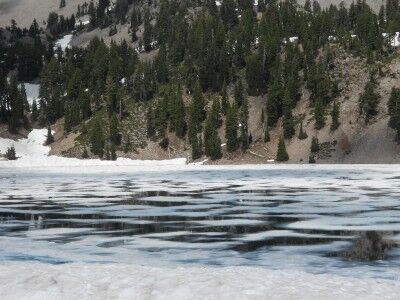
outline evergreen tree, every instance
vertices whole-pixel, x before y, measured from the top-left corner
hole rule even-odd
[[[195,160],[200,158],[202,154],[202,149],[201,142],[197,136],[196,135],[193,139],[192,137],[192,159]]]
[[[367,84],[365,88],[364,93],[361,95],[359,100],[360,114],[364,116],[364,117],[367,123],[368,122],[370,118],[378,113],[377,108],[379,101],[379,96],[376,92],[375,89],[376,85],[372,78]]]
[[[277,154],[276,160],[279,162],[284,162],[289,160],[289,156],[286,150],[285,142],[282,136],[279,140]]]
[[[184,138],[186,132],[185,109],[184,103],[183,101],[182,92],[180,87],[175,87],[177,88],[173,89],[171,103],[173,107],[171,111],[171,124],[172,128],[171,128],[176,134],[179,138]]]
[[[319,141],[317,137],[313,137],[312,139],[311,148],[311,152],[314,153],[318,152],[320,150]]]
[[[223,115],[226,115],[227,111],[228,111],[229,103],[227,91],[227,86],[225,80],[222,88],[221,97],[221,108]]]
[[[288,139],[292,138],[295,133],[293,117],[292,115],[291,102],[290,94],[288,90],[286,90],[284,100],[284,112],[285,110],[283,121],[284,136],[287,140]]]
[[[118,160],[117,159],[116,148],[114,144],[112,144],[110,148],[110,159],[114,161]]]
[[[398,88],[392,88],[391,95],[389,99],[388,106],[388,110],[390,118],[389,121],[389,127],[393,128],[396,132],[396,140],[399,144],[400,142],[400,89]]]
[[[54,142],[54,138],[52,134],[52,131],[50,126],[48,126],[47,130],[46,143],[44,144],[48,145],[52,144]]]
[[[308,137],[307,133],[304,131],[303,126],[303,122],[302,124],[301,122],[300,127],[298,138],[301,140],[307,139]]]
[[[248,123],[249,115],[248,102],[246,98],[244,98],[242,106],[240,112],[240,143],[243,151],[246,151],[249,147],[249,142]]]
[[[340,126],[339,117],[339,103],[335,102],[334,101],[333,107],[331,111],[331,117],[332,121],[330,129],[332,130],[330,131],[335,131]]]
[[[104,153],[105,144],[103,132],[102,127],[100,120],[95,120],[90,133],[91,151],[93,154],[97,155],[101,158],[103,157]]]
[[[235,87],[234,93],[235,101],[238,107],[240,108],[242,105],[244,101],[243,88],[243,86],[241,80],[239,80]]]
[[[61,0],[60,3],[59,7],[60,9],[65,7],[66,5],[66,0]]]
[[[318,130],[322,129],[325,125],[325,117],[324,108],[322,103],[320,99],[318,99],[315,104],[314,110],[315,128]]]
[[[227,150],[228,152],[232,152],[236,151],[239,145],[238,136],[238,128],[237,111],[237,107],[235,103],[228,109],[228,111],[226,116],[225,131],[225,135],[227,143]]]
[[[109,131],[111,144],[115,146],[120,144],[119,125],[118,119],[115,113],[113,113],[110,120]]]
[[[37,106],[37,104],[36,99],[33,99],[31,113],[32,111],[31,116],[31,118],[34,123],[38,118],[39,114],[39,112]]]
[[[216,160],[222,158],[221,140],[218,135],[217,131],[217,127],[215,127],[215,122],[213,119],[212,115],[210,114],[206,121],[205,128],[204,138],[205,154],[213,160]]]
[[[10,148],[8,148],[6,153],[5,156],[8,160],[16,160],[17,158],[15,148],[13,144]]]

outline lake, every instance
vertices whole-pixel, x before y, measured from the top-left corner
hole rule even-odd
[[[344,276],[395,279],[399,279],[400,255],[397,245],[400,239],[400,174],[398,166],[331,166],[203,167],[175,171],[145,172],[115,167],[94,171],[62,168],[38,169],[0,169],[0,262],[41,262],[47,264],[80,263],[131,263],[153,266],[259,266],[271,269],[300,270],[315,274],[338,274]],[[378,233],[394,245],[384,259],[373,261],[350,260],[341,257],[340,252],[350,249],[355,240],[365,232]]]

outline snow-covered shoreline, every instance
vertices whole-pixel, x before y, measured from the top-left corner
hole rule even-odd
[[[127,171],[155,171],[159,172],[166,171],[193,170],[258,170],[279,169],[283,170],[294,169],[315,169],[328,170],[332,169],[339,170],[359,170],[366,169],[383,171],[382,170],[392,171],[399,169],[399,165],[362,164],[358,165],[340,164],[315,165],[305,164],[275,164],[277,163],[254,165],[245,164],[229,165],[204,165],[205,161],[194,163],[188,163],[186,158],[178,158],[167,160],[134,160],[126,158],[119,158],[115,161],[111,161],[96,159],[83,159],[54,156],[49,156],[50,147],[44,145],[47,133],[47,129],[34,129],[29,134],[27,138],[15,141],[10,139],[0,138],[0,153],[4,154],[10,146],[14,146],[16,150],[17,160],[13,161],[0,161],[0,169],[8,168],[17,170],[22,168],[27,169],[45,169],[49,171],[62,168],[62,172],[96,172],[100,171],[104,172]]]
[[[31,131],[26,139],[21,139],[16,141],[9,139],[0,138],[0,153],[5,153],[9,147],[14,146],[15,148],[18,159],[14,161],[0,161],[0,168],[40,168],[63,167],[67,167],[73,169],[77,167],[109,167],[116,166],[133,167],[145,169],[149,169],[154,168],[158,170],[166,168],[177,168],[186,166],[186,159],[182,158],[167,160],[154,161],[148,160],[135,160],[124,158],[119,158],[115,161],[109,161],[97,159],[81,159],[56,156],[49,156],[50,147],[43,144],[46,142],[47,129],[35,129]]]
[[[302,271],[282,270],[271,270],[259,267],[185,267],[171,268],[149,267],[134,265],[106,264],[71,264],[55,265],[36,263],[1,263],[0,268],[0,298],[5,299],[147,299],[230,299],[364,299],[397,299],[400,292],[400,281],[392,280],[357,279],[328,274],[310,274]]]

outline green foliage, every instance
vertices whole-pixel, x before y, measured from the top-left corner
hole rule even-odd
[[[229,101],[227,91],[227,86],[225,81],[222,88],[221,97],[221,110],[224,115],[226,115],[227,112],[229,107]]]
[[[320,150],[319,141],[317,137],[313,137],[312,139],[311,146],[311,152],[314,153],[318,152]]]
[[[301,140],[307,139],[308,137],[307,133],[304,131],[303,126],[303,122],[302,124],[301,122],[300,127],[298,138]]]
[[[111,116],[109,124],[109,132],[110,140],[113,146],[119,145],[120,143],[119,123],[118,119],[115,113]]]
[[[372,78],[366,85],[363,93],[360,97],[359,100],[360,114],[364,116],[366,122],[367,122],[371,119],[370,118],[374,116],[378,113],[377,109],[379,101],[379,95],[375,92],[376,84]]]
[[[389,122],[389,127],[393,128],[396,132],[396,140],[399,144],[400,142],[400,89],[398,88],[392,88],[391,95],[389,99],[388,106],[388,112],[390,117]]]
[[[91,152],[96,155],[102,158],[104,154],[105,141],[103,132],[103,128],[100,120],[99,118],[95,120],[94,119],[94,123],[90,132],[90,136]]]
[[[195,136],[192,140],[192,159],[194,160],[198,159],[202,156],[202,152],[201,139],[199,137]]]
[[[246,98],[245,98],[241,107],[240,112],[240,142],[242,150],[245,151],[249,148],[249,140],[248,125],[249,113],[248,102]]]
[[[15,148],[16,147],[12,146],[11,147],[7,149],[5,156],[8,160],[15,160],[17,159],[16,154]]]
[[[205,128],[204,137],[205,155],[211,158],[211,160],[216,160],[222,158],[221,140],[218,135],[217,131],[217,127],[215,125],[215,121],[213,116],[210,112],[209,116],[206,121]]]
[[[286,149],[285,143],[283,138],[282,136],[279,140],[277,153],[276,160],[279,162],[284,162],[289,160],[289,156],[286,150]]]
[[[166,151],[168,149],[169,145],[169,138],[167,137],[163,137],[159,144],[159,145],[162,149]]]
[[[315,104],[314,110],[315,128],[315,129],[319,130],[323,128],[325,125],[325,110],[322,101],[319,99],[318,99]]]
[[[52,131],[50,126],[48,126],[47,130],[46,143],[44,144],[48,145],[52,144],[54,142],[54,138],[52,134]]]
[[[331,112],[331,120],[332,118],[331,128],[330,126],[331,131],[335,131],[340,126],[339,117],[339,103],[335,102],[334,103]]]
[[[229,152],[233,152],[237,150],[239,145],[238,134],[238,118],[237,113],[238,115],[236,103],[235,105],[235,102],[228,110],[226,117],[225,128],[225,136],[227,143],[227,151]]]
[[[242,82],[239,80],[236,85],[235,87],[234,94],[235,99],[234,97],[236,103],[239,108],[241,107],[244,101],[243,86]]]

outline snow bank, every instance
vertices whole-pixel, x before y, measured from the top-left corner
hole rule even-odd
[[[28,138],[15,141],[10,139],[0,138],[0,152],[4,154],[8,148],[14,145],[18,159],[15,161],[0,161],[0,168],[31,167],[73,167],[96,166],[118,166],[141,167],[141,168],[161,170],[164,168],[172,169],[171,168],[186,166],[186,159],[184,158],[174,159],[161,161],[141,160],[133,160],[125,158],[120,158],[116,161],[105,161],[97,159],[89,159],[85,160],[55,156],[48,156],[51,147],[44,146],[45,141],[46,141],[47,129],[34,129],[29,133]]]
[[[39,84],[24,83],[27,97],[27,99],[30,105],[32,105],[34,99],[38,100],[39,96]]]
[[[335,299],[397,299],[400,291],[400,282],[392,280],[355,279],[333,275],[316,275],[298,271],[269,270],[257,267],[196,267],[162,268],[112,264],[78,264],[52,265],[36,263],[3,263],[0,267],[0,296],[2,300],[13,299],[160,299],[230,299]]]
[[[55,43],[54,50],[56,51],[58,47],[61,47],[62,51],[65,51],[66,48],[68,48],[73,36],[72,34],[67,34],[62,38],[56,41]]]

